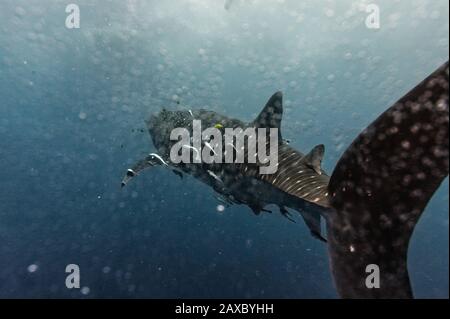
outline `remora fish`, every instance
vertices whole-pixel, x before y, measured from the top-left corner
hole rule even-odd
[[[208,127],[260,127],[281,129],[282,95],[279,91],[272,96],[259,116],[252,123],[246,123],[206,110],[190,111],[163,111],[147,120],[148,129],[159,154],[151,154],[133,166],[122,181],[122,187],[143,169],[159,165],[171,167],[177,175],[190,174],[209,185],[228,203],[246,204],[258,215],[268,203],[278,205],[282,214],[289,219],[288,207],[300,212],[313,236],[325,241],[321,233],[320,221],[322,216],[326,221],[329,253],[334,281],[340,296],[346,298],[409,298],[413,296],[407,270],[407,249],[412,232],[423,210],[435,191],[448,174],[448,126],[449,118],[448,95],[448,62],[447,62],[387,110],[357,137],[338,162],[330,178],[320,167],[325,146],[319,145],[305,155],[287,145],[281,138],[278,150],[278,170],[272,175],[259,174],[258,165],[247,163],[239,164],[171,163],[169,158],[170,150],[176,141],[170,141],[170,132],[177,127],[184,127],[192,131],[192,119],[202,120],[202,125]],[[375,264],[380,269],[380,288],[369,288],[366,284],[366,266]]]

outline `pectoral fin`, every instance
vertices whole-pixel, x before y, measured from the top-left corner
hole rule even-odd
[[[122,180],[121,185],[121,187],[124,187],[130,180],[136,176],[143,170],[154,166],[161,165],[167,165],[166,161],[162,160],[160,156],[152,153],[144,158],[135,163],[132,167],[128,169],[126,174]]]
[[[294,219],[292,219],[290,212],[283,206],[279,206],[280,213],[287,219],[292,222],[296,223]]]
[[[305,210],[301,210],[300,212],[306,224],[310,231],[311,235],[315,238],[320,240],[324,242],[328,242],[327,241],[321,234],[321,218],[319,214],[314,212],[312,212]]]
[[[180,171],[176,170],[172,170],[174,174],[180,177],[180,179],[183,179],[183,175]]]

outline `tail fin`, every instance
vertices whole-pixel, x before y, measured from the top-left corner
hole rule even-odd
[[[328,240],[332,271],[339,294],[345,298],[411,298],[412,294],[407,267],[407,254],[409,241],[415,226],[428,202],[449,171],[449,122],[448,87],[449,66],[447,62],[385,112],[357,137],[338,162],[331,177],[329,189],[331,195],[331,204],[335,211],[328,221]],[[366,284],[366,267],[372,263],[379,267],[380,288],[368,288]]]

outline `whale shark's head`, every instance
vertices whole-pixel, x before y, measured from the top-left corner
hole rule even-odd
[[[170,137],[172,132],[175,132],[176,129],[186,129],[191,137],[193,134],[195,120],[200,126],[200,130],[203,130],[207,128],[215,128],[223,131],[227,128],[246,128],[247,124],[239,120],[230,118],[213,111],[201,109],[195,110],[178,110],[174,111],[163,109],[161,111],[150,116],[146,123],[154,145],[160,154],[167,157],[170,153],[170,149],[176,142],[176,135],[173,140]]]
[[[176,128],[183,127],[188,128],[192,123],[192,116],[190,111],[172,111],[163,109],[159,112],[151,115],[146,122],[149,133],[151,136],[154,145],[161,154],[168,156],[170,152],[170,135],[172,131]]]

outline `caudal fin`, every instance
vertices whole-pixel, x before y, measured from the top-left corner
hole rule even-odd
[[[415,226],[430,199],[449,172],[449,122],[448,87],[449,66],[447,62],[385,112],[357,137],[338,162],[332,175],[329,186],[331,205],[335,211],[328,221],[328,240],[332,271],[339,294],[346,298],[412,298],[412,292],[407,269],[407,254],[409,241]],[[379,288],[373,288],[378,285],[375,276],[372,282],[366,270],[370,269],[379,269]]]

